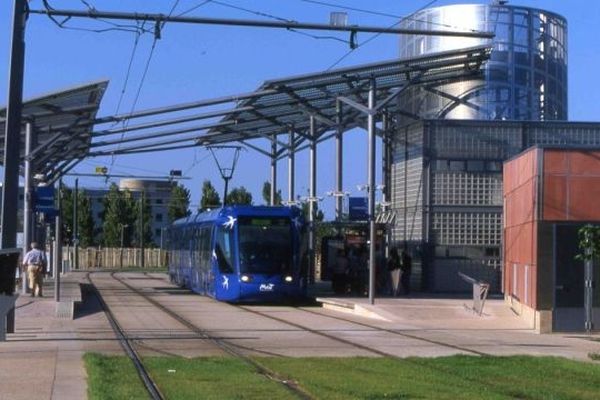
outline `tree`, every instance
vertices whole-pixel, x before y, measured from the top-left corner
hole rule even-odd
[[[252,205],[252,197],[251,193],[247,191],[246,187],[241,186],[241,187],[233,189],[227,196],[227,205]]]
[[[220,197],[218,193],[210,181],[211,180],[204,180],[202,188],[202,195],[200,209],[205,210],[209,208],[217,208],[221,206],[221,202]]]
[[[133,231],[134,225],[136,218],[136,206],[130,191],[121,192],[116,184],[112,183],[104,199],[103,238],[104,245],[108,247],[119,247],[122,245],[125,247],[130,247],[132,242],[131,232]]]
[[[316,202],[314,203],[315,211],[315,221],[318,222],[322,222],[324,219],[324,214],[320,209],[319,211],[318,203]],[[309,214],[309,202],[303,202],[301,208],[306,221],[310,221]]]
[[[170,199],[168,205],[168,214],[169,222],[172,222],[176,220],[190,215],[189,207],[190,203],[190,191],[182,185],[176,184],[172,187]]]
[[[265,181],[263,185],[262,194],[265,204],[270,204],[271,183],[269,181]],[[282,197],[281,190],[278,190],[275,194],[275,200],[274,205],[278,205],[282,204]]]
[[[71,244],[73,229],[73,201],[72,190],[65,186],[61,186],[60,190],[61,198],[61,205],[62,211],[61,215],[62,225],[62,230],[61,237],[62,235],[63,244]]]
[[[94,245],[95,239],[94,233],[95,231],[94,221],[92,213],[92,207],[90,198],[86,195],[84,190],[79,190],[77,195],[78,217],[78,228],[79,244],[82,248]],[[62,211],[61,215],[62,221],[62,233],[63,243],[72,243],[73,227],[73,191],[66,186],[62,186],[60,190],[61,196],[61,205]]]
[[[89,247],[95,245],[95,226],[92,211],[91,199],[86,195],[85,191],[81,190],[77,194],[78,214],[77,218],[78,222],[78,229],[79,247]]]
[[[143,238],[144,246],[147,247],[154,247],[152,227],[152,215],[150,202],[146,196],[142,193],[140,197],[135,203],[135,211],[134,232],[135,244],[140,247],[141,243],[141,238]]]

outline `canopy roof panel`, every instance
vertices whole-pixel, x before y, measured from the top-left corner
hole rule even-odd
[[[22,114],[23,124],[21,136],[20,156],[24,159],[25,123],[30,122],[35,130],[37,145],[33,146],[34,173],[44,174],[49,178],[64,165],[87,156],[90,147],[93,124],[102,98],[108,85],[108,80],[101,80],[36,97],[23,102],[23,110]],[[0,113],[0,165],[4,162],[4,140],[6,108],[1,108]]]
[[[309,114],[319,118],[321,122],[335,126],[336,104],[338,97],[345,97],[364,105],[371,82],[375,82],[378,100],[383,100],[395,90],[399,90],[409,85],[441,84],[480,77],[480,67],[489,57],[491,49],[485,46],[479,46],[460,50],[444,52],[416,58],[395,60],[282,79],[266,81],[257,91],[268,93],[246,99],[238,104],[238,108],[245,110],[225,116],[221,122],[234,122],[221,127],[211,129],[209,133],[223,133],[237,134],[240,140],[268,135],[275,135],[286,132],[290,128],[302,132],[309,128]],[[357,116],[344,127],[349,128],[361,123],[363,118]],[[386,107],[391,114],[399,108],[395,100]],[[355,112],[349,109],[344,116]],[[275,91],[272,95],[269,90]]]
[[[94,132],[90,156],[138,153],[231,143],[242,143],[249,146],[248,140],[263,138],[276,139],[278,135],[293,131],[301,137],[296,144],[308,139],[307,134],[310,124],[310,115],[315,118],[318,125],[317,140],[324,140],[328,131],[334,131],[340,124],[344,131],[365,124],[366,114],[351,106],[343,106],[338,121],[337,104],[342,98],[365,107],[371,83],[375,83],[377,104],[385,103],[385,109],[389,114],[411,116],[416,119],[421,118],[402,109],[394,96],[409,87],[440,88],[445,84],[481,78],[481,65],[489,59],[492,47],[478,46],[407,59],[399,59],[267,81],[253,92],[106,117],[97,119],[98,126],[109,125]],[[164,119],[158,120],[157,115],[169,115]],[[132,119],[142,121],[131,125]],[[266,154],[271,154],[252,146],[251,147]],[[191,115],[190,110],[202,111]]]

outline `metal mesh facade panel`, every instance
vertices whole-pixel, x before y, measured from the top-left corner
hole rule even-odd
[[[545,126],[533,126],[526,130],[525,137],[526,147],[537,145],[551,145],[574,146],[600,146],[600,126],[588,124],[577,125],[575,126],[567,124],[554,124]]]
[[[432,203],[438,205],[477,206],[502,206],[502,175],[497,173],[493,174],[451,171],[436,171],[432,173],[431,185],[432,189],[431,194]]]
[[[502,212],[480,212],[474,211],[472,212],[432,212],[432,233],[431,238],[436,244],[447,245],[469,245],[498,246],[501,244],[502,230]]]
[[[503,160],[521,151],[522,145],[519,124],[508,124],[503,126],[493,125],[476,126],[446,125],[439,123],[433,125],[430,131],[430,145],[429,150],[432,158],[477,159],[496,159]]]
[[[391,197],[392,207],[396,213],[395,225],[392,230],[392,241],[420,241],[424,240],[423,223],[423,199],[427,176],[424,167],[423,144],[423,129],[419,126],[404,129],[394,138],[391,171],[392,193]]]

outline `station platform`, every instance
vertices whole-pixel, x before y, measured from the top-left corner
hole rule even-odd
[[[533,326],[522,320],[504,301],[501,297],[491,297],[486,300],[482,314],[479,315],[472,310],[473,304],[473,299],[467,295],[432,294],[416,292],[408,296],[376,296],[372,305],[367,297],[343,296],[336,295],[331,288],[331,282],[318,282],[311,287],[309,294],[316,302],[321,304],[323,308],[356,316],[392,323],[405,328],[434,329],[479,329],[486,330],[509,329],[534,330]]]
[[[599,336],[551,335],[536,335],[499,299],[488,299],[481,317],[468,309],[470,298],[439,298],[417,294],[411,297],[377,298],[372,306],[367,297],[343,297],[334,295],[328,282],[319,282],[310,287],[309,295],[324,308],[308,306],[314,313],[303,312],[304,307],[253,306],[281,318],[287,318],[294,323],[329,332],[336,332],[348,341],[357,341],[370,347],[387,346],[385,350],[398,357],[420,356],[435,357],[462,353],[455,348],[466,348],[494,355],[510,355],[519,354],[560,356],[587,361],[589,352],[600,352]],[[43,298],[20,295],[16,304],[16,332],[7,335],[7,340],[0,343],[0,400],[43,398],[67,400],[87,398],[86,372],[83,357],[86,352],[123,355],[122,350],[101,308],[89,298],[75,307],[80,287],[88,284],[83,273],[70,273],[62,278],[62,298],[73,302],[74,315],[58,312],[64,309],[54,301],[53,282],[46,279]],[[233,306],[174,289],[164,274],[147,275],[131,273],[127,277],[131,283],[156,293],[182,312],[197,310],[196,316],[210,324],[211,328],[244,346],[258,346],[266,352],[288,356],[344,356],[361,355],[361,351],[332,342],[309,331],[305,332],[246,312]],[[160,333],[176,336],[172,321],[162,316],[158,309],[133,304],[130,295],[124,291],[114,291],[110,294],[128,305],[119,309],[125,324],[132,323],[151,341],[150,335]],[[181,354],[191,357],[210,354],[200,341],[194,345],[188,338],[186,343],[169,340],[169,346],[179,346]],[[376,326],[386,331],[370,329],[366,325]],[[352,325],[356,320],[364,326]],[[401,335],[386,334],[393,331]]]
[[[87,398],[86,374],[83,362],[83,354],[88,351],[97,351],[117,353],[121,351],[111,332],[107,332],[106,321],[102,314],[95,314],[77,320],[73,320],[76,304],[81,301],[80,279],[83,275],[65,275],[61,280],[61,302],[57,303],[54,299],[54,280],[46,279],[43,286],[43,297],[32,297],[28,294],[20,294],[15,304],[15,333],[8,334],[5,342],[0,343],[0,400],[22,400],[35,398],[77,400]]]

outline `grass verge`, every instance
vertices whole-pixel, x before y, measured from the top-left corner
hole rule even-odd
[[[141,399],[148,400],[148,395],[131,361],[126,356],[108,356],[91,353],[87,353],[84,357],[84,361],[88,377],[88,398],[91,400],[118,400],[127,399],[134,400]]]
[[[600,365],[551,357],[487,357],[454,356],[438,358],[409,358],[400,360],[384,358],[256,358],[259,362],[278,374],[296,382],[301,387],[318,399],[478,399],[597,399],[600,385]],[[292,394],[276,382],[256,373],[252,367],[236,359],[214,357],[190,359],[163,357],[152,357],[144,360],[152,376],[168,399],[283,399],[294,398]],[[109,372],[112,377],[104,380],[111,382],[110,386],[117,388],[116,379],[133,385],[132,378]],[[90,399],[137,398],[121,395],[102,395],[94,397],[90,391]]]

